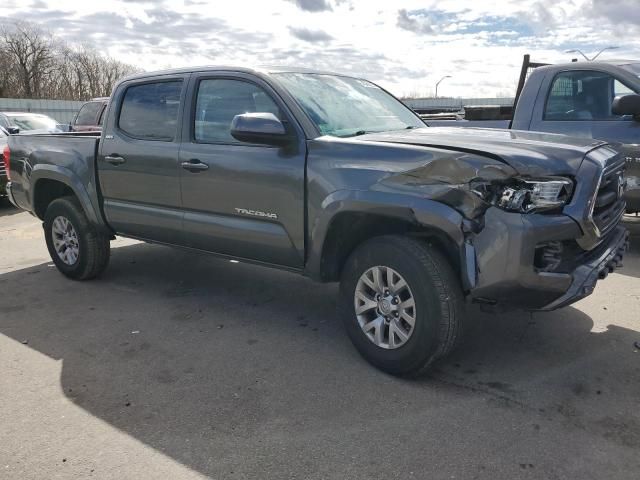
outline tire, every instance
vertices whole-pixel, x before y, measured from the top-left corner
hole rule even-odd
[[[108,236],[101,233],[89,222],[77,199],[73,197],[62,197],[51,202],[46,211],[43,224],[46,242],[51,258],[59,271],[69,278],[76,280],[88,280],[97,277],[108,265],[110,254],[110,242]],[[70,247],[65,246],[61,255],[56,248],[56,243],[64,242],[57,233],[62,230],[72,233],[68,237]],[[78,254],[69,256],[68,252],[69,248]],[[60,227],[71,225],[72,230]]]
[[[394,236],[381,236],[368,241],[356,249],[348,259],[342,273],[340,289],[340,309],[348,335],[356,348],[368,362],[387,373],[400,376],[416,376],[425,372],[434,361],[447,355],[456,347],[462,337],[464,308],[464,300],[458,278],[447,260],[439,251],[422,241],[410,237]],[[376,299],[369,285],[374,282],[376,269],[382,272],[381,279],[392,270],[392,281],[401,286],[403,279],[408,288],[393,288],[398,293],[395,298],[390,288],[387,297],[382,296],[373,310],[369,302]],[[371,327],[370,319],[381,326],[380,317],[389,311],[384,302],[385,297],[397,303],[395,307],[399,317],[389,316],[389,323],[385,327],[386,335],[378,335],[379,329]],[[368,310],[358,316],[356,305]],[[413,326],[403,319],[413,316]],[[404,337],[390,331],[392,322],[394,332],[402,331]],[[413,297],[414,307],[400,308],[410,304]],[[368,298],[365,302],[361,294]],[[366,272],[367,280],[362,277]]]

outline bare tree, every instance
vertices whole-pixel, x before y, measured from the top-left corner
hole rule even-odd
[[[54,66],[53,38],[30,24],[18,22],[9,27],[3,26],[0,30],[0,37],[8,54],[12,59],[19,86],[19,92],[26,97],[37,97],[41,95],[43,85]]]
[[[104,55],[86,46],[70,46],[32,24],[24,22],[17,22],[0,25],[0,65],[4,65],[0,72],[0,97],[45,98],[76,100],[84,100],[99,96],[108,96],[117,80],[123,76],[135,72],[136,68]]]

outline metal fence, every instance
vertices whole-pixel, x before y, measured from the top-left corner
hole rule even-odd
[[[24,111],[45,114],[55,119],[60,123],[69,123],[84,102],[78,101],[55,100],[41,99],[16,99],[0,98],[0,111]],[[416,109],[431,109],[433,108],[450,110],[461,109],[465,106],[476,105],[497,105],[506,106],[513,105],[514,98],[425,98],[403,99],[404,103],[411,108]]]
[[[14,111],[38,113],[47,115],[55,119],[60,123],[69,123],[73,118],[80,107],[85,102],[79,101],[53,100],[43,99],[28,99],[0,98],[0,112],[5,111]]]
[[[460,109],[465,106],[478,105],[488,105],[511,106],[514,102],[514,97],[504,97],[502,98],[416,98],[410,99],[406,98],[402,100],[406,105],[413,109],[445,109],[449,110]]]

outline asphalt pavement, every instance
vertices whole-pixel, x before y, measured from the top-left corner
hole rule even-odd
[[[0,208],[0,479],[190,479],[640,479],[640,218],[626,219],[634,237],[623,268],[598,284],[594,295],[572,306],[550,313],[487,314],[470,305],[467,338],[461,349],[420,380],[397,379],[375,370],[359,357],[335,315],[337,286],[317,284],[292,274],[121,239],[114,242],[110,267],[99,280],[77,283],[58,274],[47,253],[39,220],[5,205]]]

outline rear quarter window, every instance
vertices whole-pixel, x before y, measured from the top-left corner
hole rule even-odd
[[[174,140],[176,135],[181,92],[183,84],[182,80],[174,80],[134,85],[127,88],[122,101],[118,122],[119,129],[129,136],[139,139],[170,142]]]

